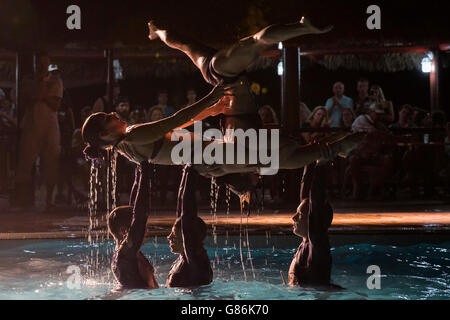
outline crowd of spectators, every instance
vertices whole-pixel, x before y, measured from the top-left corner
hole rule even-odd
[[[311,109],[303,102],[299,103],[300,127],[298,138],[304,144],[323,139],[337,131],[354,132],[362,131],[368,133],[366,138],[346,159],[338,158],[329,164],[328,192],[331,197],[342,199],[354,199],[395,197],[399,191],[408,190],[411,197],[432,197],[448,195],[450,175],[450,125],[446,122],[445,114],[439,111],[431,112],[406,104],[395,108],[380,86],[370,85],[368,79],[359,79],[356,83],[357,96],[353,98],[345,95],[345,84],[339,81],[333,84],[331,98],[323,99],[324,103]],[[85,159],[82,151],[84,147],[81,135],[81,127],[87,117],[96,111],[116,112],[121,119],[131,125],[158,120],[173,114],[177,109],[170,104],[170,97],[167,90],[159,90],[152,106],[132,105],[129,98],[124,95],[119,84],[114,84],[110,102],[107,94],[99,97],[91,104],[78,109],[77,116],[59,76],[59,69],[44,58],[40,60],[40,73],[29,81],[34,89],[24,101],[28,101],[23,119],[18,123],[14,90],[0,90],[0,193],[9,197],[11,205],[32,205],[34,201],[34,189],[46,181],[47,185],[46,209],[51,210],[55,203],[86,205],[89,194],[90,165]],[[168,199],[175,199],[182,170],[176,166],[156,166],[153,193],[156,203],[164,205]],[[277,175],[260,177],[263,197],[265,192],[268,204],[279,205],[285,200],[290,172],[281,170]],[[117,162],[119,194],[129,194],[133,180],[134,165],[119,155]],[[261,106],[258,111],[263,127],[272,128],[280,126],[277,112],[268,104]],[[209,195],[209,181],[199,181],[198,197],[208,201]],[[193,104],[197,98],[196,90],[191,88],[186,91],[185,104]],[[58,156],[57,164],[48,159],[49,150]],[[26,150],[29,143],[35,143],[36,147],[32,154]],[[17,178],[20,174],[25,175],[18,185]],[[423,131],[417,128],[442,129]],[[52,184],[56,184],[56,192],[54,196]],[[107,173],[103,172],[99,177],[104,178]],[[39,131],[41,127],[48,131]],[[19,136],[23,141],[18,143]]]
[[[397,198],[400,193],[412,199],[423,198],[440,198],[449,196],[450,170],[450,155],[449,151],[450,123],[446,122],[445,114],[441,111],[429,112],[420,108],[405,104],[397,107],[397,116],[394,111],[394,104],[385,96],[381,87],[377,85],[369,85],[369,80],[361,77],[356,84],[357,96],[353,99],[345,95],[345,84],[339,81],[333,84],[332,89],[333,96],[325,100],[325,103],[310,110],[304,103],[300,103],[299,110],[302,143],[307,143],[320,140],[338,131],[355,132],[366,132],[367,136],[347,158],[337,158],[329,164],[328,192],[331,197],[339,199],[351,199],[356,200],[371,199],[376,200]],[[270,177],[270,185],[281,185],[274,177]],[[278,179],[286,179],[286,173],[280,173]],[[279,194],[277,194],[273,201],[278,202]]]

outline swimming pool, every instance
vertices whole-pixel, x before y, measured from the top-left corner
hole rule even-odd
[[[166,239],[162,237],[148,239],[141,250],[155,266],[157,280],[162,287],[155,290],[131,290],[116,294],[110,293],[114,285],[109,269],[109,257],[113,248],[113,242],[100,242],[92,246],[85,239],[63,240],[0,240],[0,299],[187,299],[251,299],[255,300],[328,299],[450,299],[450,241],[396,245],[365,243],[339,243],[339,237],[332,236],[332,282],[346,289],[334,292],[302,288],[293,288],[283,285],[280,270],[287,276],[288,268],[298,243],[298,237],[283,235],[249,236],[250,249],[243,236],[242,247],[243,267],[241,259],[240,241],[238,236],[228,236],[208,237],[205,243],[214,271],[214,280],[212,284],[191,290],[168,288],[164,287],[171,264],[177,257],[170,252]],[[379,266],[381,272],[380,289],[368,289],[367,282],[369,275],[366,268],[371,265]],[[93,272],[93,265],[98,265],[97,271]]]

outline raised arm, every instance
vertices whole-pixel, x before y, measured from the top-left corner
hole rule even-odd
[[[140,176],[140,168],[137,164],[135,168],[135,178],[130,194],[129,202],[129,206],[133,206],[136,200],[136,196],[137,194]]]
[[[122,247],[137,253],[139,251],[145,237],[146,225],[149,209],[149,195],[150,197],[149,182],[151,164],[146,161],[143,161],[140,166],[140,173],[139,182],[133,209],[133,215],[128,235],[123,242]]]
[[[135,144],[146,144],[154,142],[160,139],[170,131],[180,126],[194,118],[197,115],[206,108],[215,104],[221,97],[225,95],[225,91],[232,91],[235,86],[228,86],[218,85],[207,95],[197,102],[178,111],[176,113],[169,117],[153,122],[137,125],[128,133],[125,140]]]
[[[194,254],[196,249],[198,249],[198,244],[195,243],[196,239],[195,235],[197,231],[196,229],[197,225],[197,206],[195,194],[197,179],[197,173],[190,165],[186,165],[183,171],[181,202],[181,227],[185,256],[188,263],[190,263]]]
[[[316,243],[325,239],[326,234],[331,222],[333,216],[333,212],[326,196],[326,178],[327,170],[326,166],[317,164],[314,168],[310,183],[311,183],[310,188],[309,232],[309,238],[312,243]]]

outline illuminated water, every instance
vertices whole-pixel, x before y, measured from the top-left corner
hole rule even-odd
[[[281,269],[286,276],[297,242],[294,236],[250,236],[251,254],[255,276],[247,276],[247,283],[244,279],[239,248],[239,237],[218,236],[216,245],[211,237],[206,241],[208,253],[214,266],[214,282],[210,285],[191,290],[182,290],[162,287],[156,290],[131,290],[123,293],[119,296],[110,294],[115,285],[109,273],[109,267],[106,261],[100,261],[101,269],[95,277],[88,276],[89,266],[86,262],[92,248],[86,240],[46,240],[42,241],[16,240],[0,240],[0,299],[88,299],[97,298],[110,299],[114,298],[129,299],[318,299],[450,299],[450,242],[431,244],[424,243],[404,246],[365,244],[340,245],[332,249],[333,262],[332,282],[347,289],[339,292],[332,292],[283,286],[280,274]],[[160,284],[165,284],[171,263],[175,260],[176,256],[170,253],[167,242],[163,237],[147,239],[142,251],[155,266],[157,279]],[[366,283],[369,275],[365,272],[369,265],[378,265],[381,270],[381,289],[368,290]],[[69,274],[65,272],[70,265],[80,268],[81,276],[80,290],[75,287],[68,289]],[[111,250],[112,242],[99,245],[100,256],[106,256],[106,249]],[[243,250],[248,270],[250,267],[247,250]]]

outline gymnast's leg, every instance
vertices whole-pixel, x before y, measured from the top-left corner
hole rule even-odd
[[[271,46],[278,43],[301,35],[326,33],[332,29],[332,25],[324,28],[319,28],[314,26],[306,19],[303,16],[300,21],[292,24],[281,24],[271,25],[263,29],[251,36],[242,39],[237,43],[228,48],[223,49],[216,53],[212,62],[214,70],[221,75],[230,77],[238,75],[246,70],[250,65],[256,61],[260,54]]]
[[[148,23],[149,31],[149,38],[153,40],[158,38],[171,48],[179,50],[186,54],[201,72],[206,81],[214,85],[218,84],[208,74],[208,66],[211,59],[217,51],[217,50],[206,46],[186,36],[183,36],[172,30],[153,20]]]

